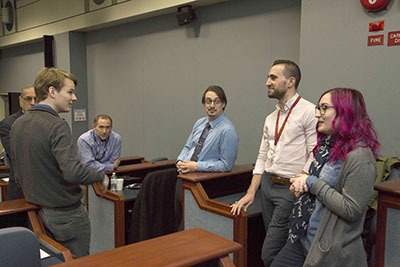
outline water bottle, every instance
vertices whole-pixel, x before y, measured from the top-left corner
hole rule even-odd
[[[117,190],[117,176],[115,172],[113,172],[111,178],[111,190],[112,192],[116,192]]]

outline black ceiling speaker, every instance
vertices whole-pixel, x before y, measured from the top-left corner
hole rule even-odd
[[[197,18],[194,10],[191,5],[187,5],[178,8],[178,11],[176,15],[178,23],[180,26],[189,24],[195,22]]]

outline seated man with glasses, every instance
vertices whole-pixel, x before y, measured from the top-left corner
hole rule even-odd
[[[195,124],[181,152],[177,158],[176,165],[179,173],[185,173],[198,171],[215,172],[223,172],[232,170],[234,164],[237,156],[238,148],[238,136],[234,126],[230,120],[223,114],[227,104],[227,99],[223,89],[219,86],[213,85],[206,89],[202,97],[202,102],[207,116],[199,119]]]
[[[212,85],[207,88],[203,94],[202,101],[207,116],[201,118],[196,121],[192,130],[181,152],[177,158],[176,167],[180,174],[199,171],[206,172],[224,172],[231,171],[237,158],[239,140],[234,126],[230,120],[226,117],[224,113],[227,103],[227,99],[224,91],[220,86]],[[177,221],[180,225],[182,217],[182,179],[177,179],[175,198],[175,207]]]
[[[82,163],[100,171],[110,171],[115,169],[120,165],[121,145],[121,136],[112,130],[112,120],[110,116],[104,114],[100,114],[95,117],[92,129],[82,134],[78,139],[77,144],[81,160]]]
[[[10,155],[10,139],[9,135],[12,124],[21,116],[28,111],[29,108],[34,105],[36,99],[34,86],[30,85],[22,89],[19,98],[19,105],[21,109],[17,112],[10,115],[4,118],[0,123],[0,136],[2,144],[5,150],[5,154],[4,158],[6,164],[10,165],[10,170],[8,187],[7,192],[7,200],[12,200],[14,199],[25,198],[19,185],[15,183],[14,176],[12,168],[12,163],[8,155]]]

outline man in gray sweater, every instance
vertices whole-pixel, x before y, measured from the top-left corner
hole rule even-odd
[[[27,113],[16,120],[12,126],[10,134],[11,152],[16,182],[20,184],[27,201],[41,207],[39,215],[49,235],[69,249],[78,257],[89,255],[90,235],[90,222],[85,207],[81,204],[82,190],[80,186],[94,183],[98,183],[104,193],[108,185],[109,178],[103,173],[81,164],[76,148],[73,143],[70,127],[66,121],[60,117],[59,113],[70,111],[73,102],[77,100],[75,93],[75,87],[78,81],[74,75],[55,68],[44,68],[37,75],[34,84],[37,102]]]

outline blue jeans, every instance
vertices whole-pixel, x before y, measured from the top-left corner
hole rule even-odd
[[[273,184],[268,173],[264,172],[261,183],[262,213],[266,234],[262,249],[262,259],[265,266],[269,266],[275,257],[286,243],[288,236],[288,230],[289,216],[292,210],[295,199],[294,193],[289,191],[289,185]]]
[[[90,239],[91,230],[90,223],[87,212],[84,206],[80,205],[79,207],[69,210],[47,208],[43,208],[39,211],[39,215],[49,236],[67,248],[78,257],[89,255]]]

